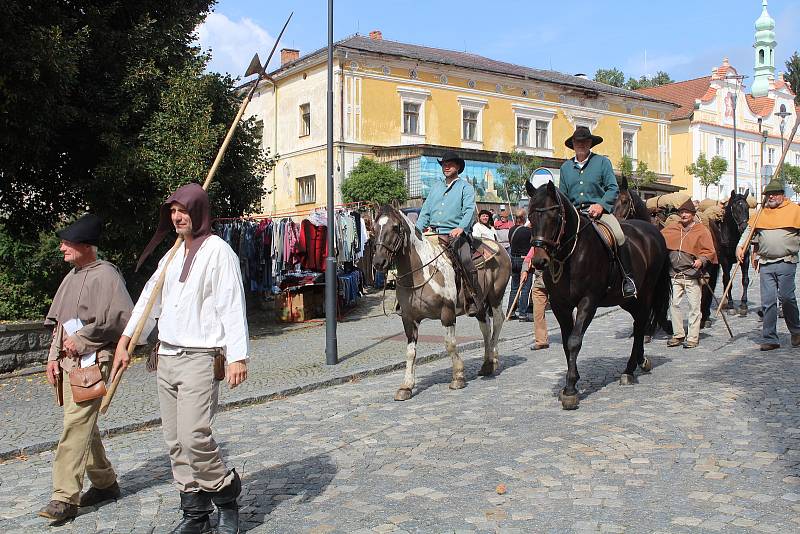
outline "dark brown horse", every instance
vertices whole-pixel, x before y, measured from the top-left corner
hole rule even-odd
[[[623,299],[621,289],[621,278],[616,261],[612,261],[607,248],[589,218],[579,213],[551,181],[537,189],[527,182],[526,189],[530,198],[529,217],[534,233],[532,244],[536,249],[533,260],[535,267],[544,270],[544,280],[550,299],[551,307],[559,323],[568,367],[565,386],[559,395],[563,409],[576,409],[579,401],[576,385],[578,380],[577,359],[586,332],[598,308],[619,305],[634,318],[634,339],[631,355],[619,382],[624,385],[633,384],[637,364],[645,372],[649,372],[653,364],[644,355],[644,336],[656,321],[665,323],[671,296],[668,253],[664,239],[654,224],[637,220],[623,221],[621,225],[630,249],[634,279],[639,292],[635,298]]]
[[[641,198],[637,192],[629,189],[628,181],[626,177],[622,176],[617,179],[619,190],[619,194],[615,203],[613,211],[613,215],[620,220],[642,220],[647,222],[651,222],[651,217],[645,203]]]
[[[460,389],[466,386],[463,362],[456,349],[455,325],[457,316],[465,314],[465,301],[458,287],[454,267],[444,249],[425,238],[404,214],[391,206],[383,205],[376,219],[376,248],[372,264],[377,270],[386,271],[393,262],[397,267],[396,291],[407,341],[405,378],[394,396],[396,401],[410,400],[415,382],[415,359],[419,324],[424,319],[438,319],[446,329],[445,347],[451,357],[453,373],[450,389]],[[497,346],[504,319],[502,302],[511,273],[511,259],[502,246],[495,246],[496,253],[479,271],[478,277],[484,292],[486,312],[478,321],[484,340],[484,361],[479,374],[488,377],[499,370],[499,354]]]

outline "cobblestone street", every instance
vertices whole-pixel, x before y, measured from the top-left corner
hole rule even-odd
[[[549,349],[531,353],[527,336],[502,344],[502,372],[493,379],[476,378],[483,351],[466,351],[469,384],[465,390],[449,391],[449,361],[441,360],[418,367],[415,397],[402,404],[391,399],[402,377],[398,372],[365,378],[295,396],[222,412],[217,418],[216,433],[231,465],[243,475],[242,515],[249,532],[653,532],[740,531],[785,532],[800,529],[800,364],[781,322],[782,349],[766,353],[755,352],[756,316],[730,319],[737,337],[730,341],[720,321],[703,334],[698,350],[668,349],[662,337],[645,348],[655,367],[650,375],[639,375],[637,385],[622,387],[617,382],[630,348],[628,315],[616,312],[597,318],[589,330],[579,362],[581,401],[578,411],[564,412],[556,398],[566,368],[558,335]],[[158,428],[106,438],[109,455],[119,474],[124,497],[118,502],[84,511],[75,521],[52,529],[34,512],[50,498],[52,451],[9,460],[0,466],[0,532],[167,532],[179,519],[177,491],[172,488],[167,453]]]

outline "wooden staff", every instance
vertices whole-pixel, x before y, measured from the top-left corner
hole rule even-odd
[[[774,173],[771,179],[773,180],[778,176],[780,172],[789,149],[800,124],[800,118],[797,118],[789,137],[789,141],[785,146],[778,164]],[[722,295],[716,315],[718,317],[724,304],[731,287],[735,276],[738,270],[740,264],[737,260],[737,263],[726,287]],[[763,196],[762,194],[762,202],[757,212],[751,228],[742,250],[747,251],[749,247],[755,231],[757,222],[764,207]]]
[[[242,116],[260,82],[266,75],[266,69],[293,14],[291,12],[276,40],[267,60],[262,66],[257,53],[253,58],[245,74],[246,77],[257,73],[258,77],[242,102],[202,186],[207,191],[220,164]],[[128,353],[132,353],[135,348],[154,305],[156,298],[160,295],[164,282],[168,266],[183,242],[183,238],[179,235],[170,251],[166,261],[143,312],[129,341],[127,349]],[[100,413],[105,415],[121,380],[124,370],[120,367],[101,402]]]
[[[514,311],[515,306],[516,306],[522,290],[524,284],[520,283],[514,299],[505,318],[506,321],[508,321],[511,315]]]

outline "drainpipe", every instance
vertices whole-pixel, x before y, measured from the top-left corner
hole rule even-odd
[[[273,85],[274,99],[274,138],[273,157],[277,156],[278,130],[278,96],[277,98],[278,88],[277,83],[273,80],[271,80]],[[272,194],[272,215],[277,211],[276,202],[277,204],[277,177],[278,161],[276,160],[272,172],[273,177]]]
[[[339,186],[344,180],[343,171],[345,167],[344,162],[345,155],[344,138],[345,103],[344,100],[344,64],[340,61],[340,127],[339,150]]]

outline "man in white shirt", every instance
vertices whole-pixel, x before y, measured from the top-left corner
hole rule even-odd
[[[248,333],[244,292],[238,258],[226,242],[211,233],[209,202],[206,192],[197,183],[180,187],[162,206],[159,228],[139,259],[139,267],[173,227],[184,241],[167,267],[162,293],[157,296],[142,334],[144,339],[159,319],[159,336],[157,379],[163,434],[169,447],[174,479],[181,493],[182,521],[172,533],[189,534],[210,532],[209,516],[215,503],[219,512],[218,533],[238,533],[238,496],[241,491],[241,482],[235,470],[228,470],[221,457],[219,448],[211,434],[211,422],[216,410],[220,377],[215,377],[214,360],[225,355],[227,383],[233,389],[247,378]],[[167,254],[162,258],[156,271],[145,286],[117,347],[111,377],[129,365],[128,344],[166,262]]]

